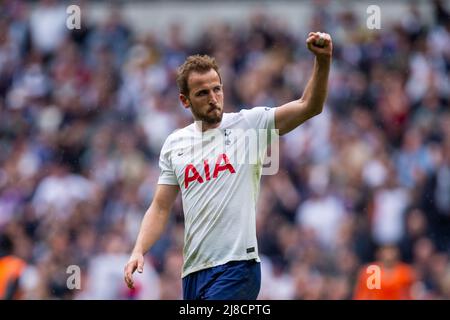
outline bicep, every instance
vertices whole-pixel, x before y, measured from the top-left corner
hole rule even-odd
[[[159,210],[157,211],[169,212],[172,206],[175,201],[179,191],[179,185],[158,184],[155,193],[152,204]]]
[[[290,102],[276,108],[275,113],[275,128],[279,130],[279,134],[283,135],[291,131],[315,115],[307,109],[303,100],[299,99]]]

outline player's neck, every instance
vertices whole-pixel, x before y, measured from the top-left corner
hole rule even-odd
[[[220,126],[221,122],[220,122],[213,124],[208,123],[198,120],[196,120],[194,124],[199,131],[204,132],[208,130],[217,128]]]

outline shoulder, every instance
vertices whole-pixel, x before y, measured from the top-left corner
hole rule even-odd
[[[256,114],[261,114],[269,112],[274,110],[274,108],[271,108],[267,106],[256,106],[254,107],[241,109],[239,113],[244,116]]]
[[[248,108],[244,108],[239,112],[260,112],[269,111],[274,108],[272,108],[267,106],[253,106],[255,107]]]
[[[232,124],[237,122],[240,121],[246,120],[248,121],[265,115],[263,114],[265,114],[269,115],[271,111],[275,110],[274,109],[266,106],[255,106],[257,107],[248,108],[244,108],[240,110],[237,112],[228,113],[224,113],[223,122],[224,125]]]
[[[222,122],[221,123],[221,127],[227,127],[236,122],[237,121],[239,121],[242,117],[239,113],[235,112],[228,112],[223,114]]]
[[[165,141],[165,144],[170,143],[172,143],[181,139],[191,136],[194,132],[194,124],[193,124],[188,125],[188,126],[174,130],[173,132],[168,135]]]
[[[277,108],[273,108],[265,106],[257,106],[250,109],[242,109],[239,113],[246,119],[252,122],[256,122],[263,121],[266,119],[271,119],[274,115],[275,109]]]
[[[405,273],[414,273],[414,268],[410,265],[406,263],[402,262],[400,264],[399,262],[398,269],[401,271]]]
[[[167,137],[161,149],[161,153],[162,155],[169,154],[174,150],[178,149],[187,141],[192,138],[193,132],[193,124],[180,129],[177,129],[167,136]]]
[[[276,108],[272,108],[265,106],[258,106],[250,109],[242,109],[239,113],[245,120],[249,126],[249,127],[257,129],[271,129],[274,127],[275,111]]]

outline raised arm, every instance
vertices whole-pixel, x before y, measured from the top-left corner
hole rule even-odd
[[[134,285],[132,275],[137,269],[140,274],[143,270],[144,262],[144,255],[154,244],[160,237],[165,229],[171,208],[175,200],[179,190],[179,185],[157,185],[154,198],[142,221],[139,233],[137,238],[136,243],[129,260],[124,271],[125,282],[129,288],[133,288]]]
[[[276,108],[275,113],[275,128],[279,130],[280,135],[286,134],[310,118],[321,113],[327,95],[328,77],[330,69],[332,54],[332,40],[329,34],[310,32],[306,42],[309,50],[314,53],[315,57],[313,72],[301,98],[290,102]],[[322,35],[323,40],[319,39]]]

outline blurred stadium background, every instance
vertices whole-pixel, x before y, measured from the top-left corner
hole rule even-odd
[[[178,198],[166,234],[146,256],[146,265],[135,290],[128,290],[123,281],[123,269],[135,240],[142,217],[151,200],[159,172],[157,160],[162,143],[170,132],[191,122],[191,114],[180,106],[175,81],[176,68],[188,54],[206,53],[217,57],[225,84],[226,111],[234,111],[259,105],[275,106],[299,97],[311,72],[313,57],[304,46],[308,31],[326,31],[334,38],[334,60],[329,82],[329,94],[324,113],[282,138],[280,173],[262,178],[257,224],[262,266],[261,299],[352,299],[365,265],[380,258],[377,249],[388,244],[398,248],[406,280],[411,299],[450,299],[450,111],[449,107],[450,33],[449,1],[280,1],[184,2],[162,1],[30,1],[2,0],[0,10],[0,231],[3,256],[0,260],[0,297],[5,293],[6,277],[18,278],[16,299],[180,299],[183,234],[183,212]],[[81,30],[67,30],[67,5],[78,4],[81,8]],[[377,4],[381,10],[381,30],[369,30],[366,26],[368,4]],[[70,264],[81,267],[81,290],[69,290],[66,283]],[[7,255],[19,258],[13,272],[8,273]]]

